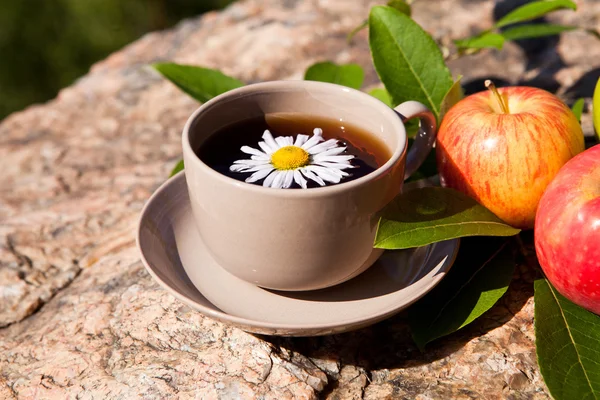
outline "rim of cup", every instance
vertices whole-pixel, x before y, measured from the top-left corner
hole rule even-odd
[[[182,141],[183,151],[194,156],[189,158],[195,164],[193,168],[199,168],[209,175],[225,184],[234,185],[244,190],[254,191],[278,197],[311,197],[335,194],[364,185],[378,178],[388,172],[406,152],[407,146],[406,131],[399,114],[393,109],[374,97],[358,90],[331,83],[312,81],[291,81],[281,80],[256,83],[234,89],[217,96],[206,102],[196,109],[188,119],[183,130]],[[395,131],[404,136],[403,140],[398,140],[398,144],[389,159],[375,170],[360,178],[347,182],[343,182],[328,186],[312,188],[305,190],[279,190],[241,181],[227,176],[213,169],[201,160],[193,149],[190,143],[190,129],[195,120],[204,113],[208,111],[222,100],[237,98],[259,92],[266,92],[287,89],[304,89],[308,87],[324,90],[342,90],[347,96],[352,96],[369,106],[379,109],[383,118],[389,118],[395,126]]]

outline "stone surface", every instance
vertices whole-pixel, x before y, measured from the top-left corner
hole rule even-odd
[[[328,399],[465,398],[549,398],[536,365],[533,334],[532,267],[521,266],[505,298],[481,319],[456,334],[432,344],[424,355],[412,344],[403,314],[369,328],[337,336],[290,339],[254,336],[213,321],[184,306],[158,287],[141,266],[134,244],[134,229],[143,203],[165,178],[180,156],[180,133],[185,120],[198,105],[147,67],[150,62],[169,60],[218,68],[246,82],[301,77],[306,67],[316,61],[357,62],[365,67],[367,87],[378,83],[369,58],[366,30],[361,32],[349,46],[345,35],[365,18],[372,2],[365,0],[246,0],[218,12],[184,22],[173,30],[149,34],[94,66],[91,72],[50,102],[12,115],[0,123],[0,327],[0,398],[199,398]],[[493,77],[512,83],[533,83],[555,90],[569,101],[592,92],[600,51],[596,39],[582,32],[571,32],[533,52],[525,45],[507,44],[502,52],[485,51],[470,57],[449,61],[454,75],[462,74],[468,90],[480,90],[482,78]],[[446,0],[414,3],[414,16],[442,45],[490,26],[494,9],[493,1]],[[553,21],[595,28],[600,25],[600,2],[580,1],[580,11],[555,13]],[[588,113],[583,120],[586,135],[593,131]]]

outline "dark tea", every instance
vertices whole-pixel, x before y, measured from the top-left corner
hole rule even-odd
[[[372,172],[389,160],[390,152],[380,139],[361,128],[343,121],[327,118],[293,114],[276,114],[245,120],[228,126],[214,133],[196,151],[197,156],[206,164],[222,174],[234,179],[265,186],[281,188],[312,188],[348,182],[364,176]]]

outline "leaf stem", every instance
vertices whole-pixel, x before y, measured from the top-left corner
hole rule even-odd
[[[508,106],[501,95],[499,93],[493,82],[490,80],[486,80],[484,84],[486,88],[490,90],[494,95],[500,106],[500,107],[504,114],[509,114],[509,111]]]

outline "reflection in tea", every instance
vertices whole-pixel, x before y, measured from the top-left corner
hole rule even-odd
[[[360,128],[342,121],[326,118],[294,114],[278,114],[241,121],[214,132],[195,152],[203,162],[220,173],[235,179],[274,188],[311,188],[352,181],[370,173],[386,162],[390,156],[389,151],[377,137]]]

